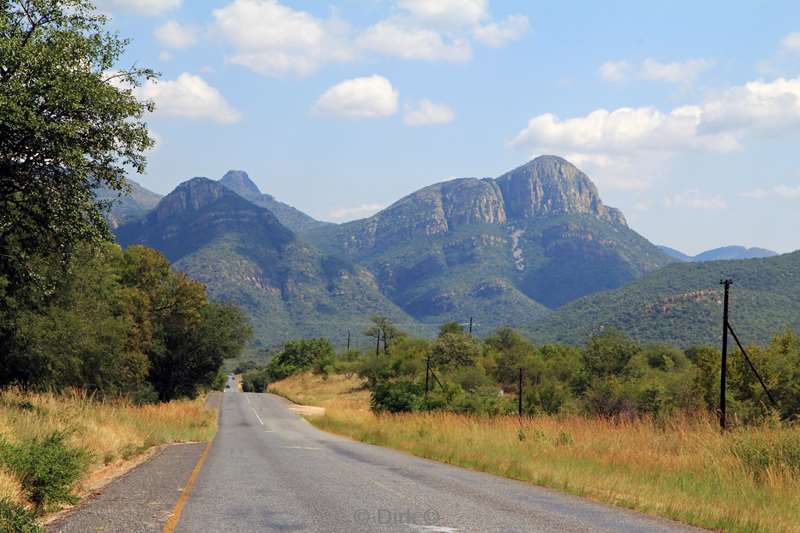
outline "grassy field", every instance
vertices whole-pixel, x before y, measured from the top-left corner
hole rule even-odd
[[[320,428],[373,444],[391,447],[420,456],[523,481],[708,528],[729,531],[800,531],[800,428],[764,427],[741,429],[721,435],[715,420],[707,416],[680,417],[665,421],[613,422],[601,419],[537,417],[520,420],[515,417],[482,418],[446,413],[435,413],[375,416],[368,408],[369,395],[359,388],[358,380],[337,375],[324,380],[305,373],[271,385],[269,389],[298,402],[326,407],[326,416],[311,419]]]
[[[202,399],[191,401],[177,401],[159,405],[136,406],[126,402],[112,401],[96,401],[84,393],[75,391],[59,395],[51,394],[25,394],[16,390],[0,391],[0,440],[14,444],[21,444],[35,439],[41,440],[57,431],[66,433],[66,445],[88,451],[88,467],[75,489],[78,493],[125,467],[125,463],[135,458],[154,446],[170,443],[211,440],[216,430],[216,412],[205,407]],[[24,498],[19,480],[0,463],[0,500],[6,498],[23,505],[30,504]]]

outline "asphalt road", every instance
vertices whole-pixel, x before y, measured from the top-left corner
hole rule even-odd
[[[219,432],[175,530],[182,533],[221,532],[317,531],[322,532],[390,531],[452,532],[457,531],[503,532],[560,531],[690,531],[687,527],[510,480],[413,457],[402,453],[349,440],[321,432],[287,409],[287,401],[272,395],[243,393],[230,389],[224,396]]]

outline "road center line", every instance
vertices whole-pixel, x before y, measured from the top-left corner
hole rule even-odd
[[[263,421],[259,415],[254,407],[252,408],[255,415],[262,426],[264,426],[264,422]]]

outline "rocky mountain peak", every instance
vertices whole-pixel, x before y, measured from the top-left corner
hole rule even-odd
[[[160,201],[156,208],[147,216],[149,220],[161,221],[181,213],[197,211],[214,202],[225,195],[236,195],[232,191],[212,180],[204,177],[196,177],[182,183]]]
[[[247,172],[240,170],[229,170],[218,182],[243,197],[251,200],[260,198],[262,193],[256,184],[250,178]]]
[[[592,214],[613,223],[626,224],[624,217],[618,210],[606,207],[602,202],[596,187],[589,177],[568,161],[558,156],[545,155],[537,158],[497,178],[496,181],[502,192],[509,218],[529,218],[542,215],[557,214]]]

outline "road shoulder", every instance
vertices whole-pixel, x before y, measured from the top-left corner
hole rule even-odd
[[[46,530],[50,533],[76,533],[90,531],[109,533],[154,533],[161,532],[182,492],[194,468],[208,443],[166,445],[151,458],[110,483],[101,491],[47,525]]]

